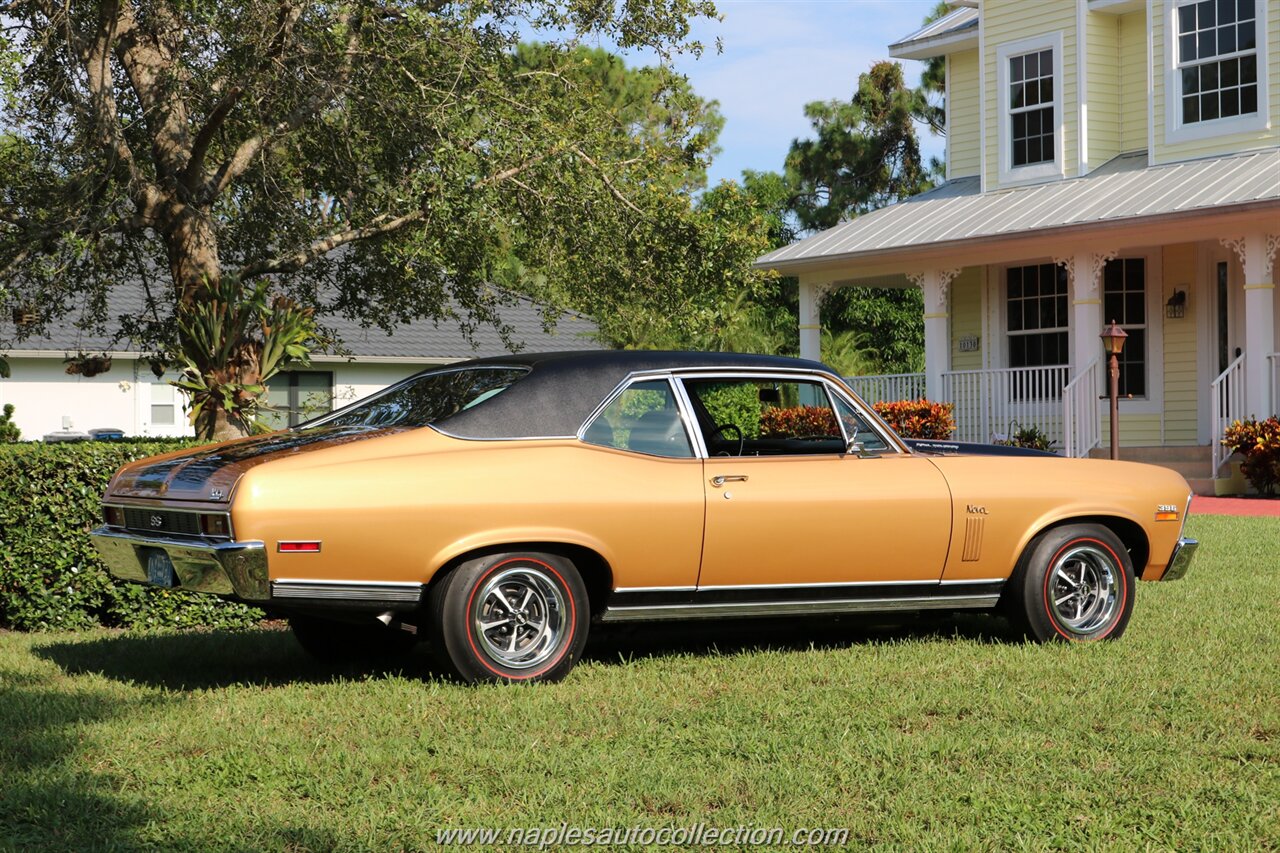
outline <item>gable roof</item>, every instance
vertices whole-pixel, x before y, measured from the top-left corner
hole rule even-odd
[[[438,321],[420,320],[397,327],[389,334],[377,327],[362,327],[360,323],[340,316],[324,315],[318,317],[322,325],[335,331],[348,354],[357,361],[434,362],[503,355],[509,352],[495,328],[488,323],[478,323],[472,334],[475,343],[464,336],[459,321],[445,317]],[[522,347],[521,352],[537,353],[569,349],[602,350],[607,348],[595,338],[597,325],[587,318],[571,313],[560,314],[552,333],[543,329],[542,308],[530,300],[520,297],[514,304],[498,306],[496,310],[502,324],[511,327],[511,340]],[[6,351],[14,355],[103,352],[109,345],[118,317],[142,312],[145,307],[144,290],[140,284],[116,286],[108,297],[109,334],[89,334],[76,327],[74,318],[68,317],[52,324],[47,333],[12,344]],[[322,361],[346,360],[347,356],[321,356],[312,359]],[[0,316],[0,324],[9,324],[10,318]]]
[[[755,266],[787,272],[814,262],[858,258],[990,238],[1044,234],[1055,231],[1116,223],[1131,224],[1182,214],[1268,208],[1280,212],[1280,148],[1148,167],[1145,151],[1120,155],[1084,177],[982,193],[978,177],[955,179],[935,189],[862,216],[760,257]]]

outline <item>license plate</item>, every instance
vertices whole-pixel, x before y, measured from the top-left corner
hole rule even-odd
[[[170,588],[177,586],[177,580],[173,564],[168,554],[161,550],[150,550],[147,554],[147,571],[148,581],[154,585]]]

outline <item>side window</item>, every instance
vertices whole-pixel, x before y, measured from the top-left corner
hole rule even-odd
[[[842,453],[845,448],[838,419],[823,384],[815,382],[760,379],[725,380],[715,379],[702,380],[692,379],[685,382],[699,419],[710,455],[769,455]]]
[[[845,435],[851,440],[855,440],[862,445],[865,450],[876,451],[888,451],[889,447],[880,434],[870,426],[864,416],[838,396],[835,401],[835,406],[845,431]]]
[[[671,458],[691,458],[694,454],[678,410],[670,384],[664,380],[637,382],[628,387],[593,420],[583,433],[585,443]]]

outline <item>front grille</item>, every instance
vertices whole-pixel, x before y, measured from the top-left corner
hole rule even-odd
[[[144,508],[125,507],[125,527],[132,531],[143,533],[189,536],[201,536],[199,514],[194,512]]]

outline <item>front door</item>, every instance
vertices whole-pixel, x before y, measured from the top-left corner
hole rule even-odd
[[[867,457],[846,453],[839,419],[825,386],[816,380],[752,379],[683,380],[700,421],[709,456],[704,467],[706,519],[699,589],[754,586],[815,586],[876,582],[939,581],[945,563],[951,527],[951,499],[944,478],[928,459],[904,454],[869,433],[859,436],[870,449],[881,448],[879,455]]]
[[[1220,406],[1219,419],[1228,418],[1231,413],[1224,408],[1225,402],[1215,396],[1213,383],[1243,351],[1243,300],[1241,296],[1241,272],[1239,265],[1225,248],[1215,246],[1207,252],[1207,262],[1201,267],[1207,282],[1203,291],[1208,315],[1206,323],[1201,326],[1209,344],[1202,349],[1202,399],[1204,403],[1200,406],[1199,439],[1201,444],[1210,444],[1220,437],[1210,436],[1213,406]]]

